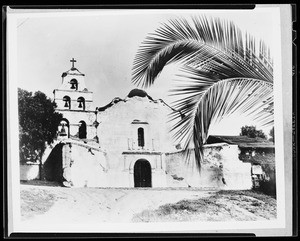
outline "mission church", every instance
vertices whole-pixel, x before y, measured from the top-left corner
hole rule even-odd
[[[238,146],[225,143],[217,143],[206,145],[204,149],[205,159],[200,172],[194,165],[186,165],[180,143],[175,143],[171,135],[171,125],[168,121],[169,114],[175,111],[161,99],[155,100],[144,91],[139,89],[134,89],[124,98],[115,97],[110,103],[101,107],[95,105],[93,101],[93,93],[87,86],[85,82],[85,75],[74,66],[76,60],[71,59],[72,68],[62,74],[62,82],[59,88],[53,90],[54,100],[57,105],[56,111],[62,114],[63,118],[58,127],[57,139],[53,145],[48,147],[43,159],[44,175],[46,179],[60,182],[69,187],[205,187],[239,189],[250,189],[252,185],[251,178],[251,164],[242,162],[238,158]]]

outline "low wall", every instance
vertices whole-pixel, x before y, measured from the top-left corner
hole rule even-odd
[[[20,180],[25,181],[25,180],[29,180],[40,179],[39,166],[39,164],[21,164],[20,167]]]
[[[201,164],[201,168],[199,171],[195,165],[194,154],[192,153],[190,162],[186,163],[182,152],[175,153],[166,155],[167,186],[174,187],[198,187],[209,188],[232,189],[251,189],[252,185],[251,174],[251,163],[244,163],[238,159],[239,150],[237,145],[229,145],[225,143],[221,143],[217,144],[206,145],[204,148],[204,159]]]

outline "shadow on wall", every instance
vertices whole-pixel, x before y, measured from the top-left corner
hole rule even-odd
[[[64,144],[60,143],[54,147],[49,156],[43,165],[42,178],[48,181],[56,181],[62,183],[63,179],[62,159],[62,148]]]

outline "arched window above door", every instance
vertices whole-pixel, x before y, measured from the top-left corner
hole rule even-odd
[[[144,129],[140,127],[139,129],[138,127],[138,146],[140,147],[144,147],[145,143],[144,138]]]

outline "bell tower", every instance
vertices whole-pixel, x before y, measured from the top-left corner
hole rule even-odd
[[[78,70],[75,66],[76,61],[73,57],[70,61],[72,65],[68,71],[62,73],[62,81],[60,87],[53,90],[54,96],[54,100],[57,105],[56,111],[62,114],[64,119],[59,128],[59,136],[70,137],[75,137],[80,139],[84,139],[93,138],[92,127],[93,120],[95,116],[95,110],[93,104],[93,92],[88,90],[85,83],[85,75]]]
[[[73,57],[70,61],[72,65],[71,69],[67,71],[62,74],[62,83],[59,88],[54,90],[54,99],[57,104],[57,110],[86,111],[93,110],[93,101],[92,96],[93,92],[88,90],[85,84],[85,75],[78,70],[78,69],[74,67],[74,63],[77,62]]]

